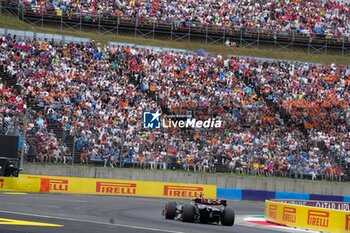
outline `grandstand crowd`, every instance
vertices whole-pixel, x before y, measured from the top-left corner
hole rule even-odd
[[[338,161],[344,161],[350,167],[350,135],[349,131],[350,107],[350,66],[328,66],[303,63],[292,63],[280,61],[266,62],[245,58],[224,58],[212,55],[203,56],[192,53],[167,52],[123,46],[103,46],[94,42],[65,44],[53,41],[32,39],[18,40],[15,36],[5,35],[0,38],[0,64],[6,73],[14,78],[21,88],[21,93],[17,93],[13,88],[0,84],[1,112],[4,122],[9,123],[26,109],[29,121],[27,130],[29,137],[34,139],[37,152],[37,159],[44,162],[68,162],[72,154],[65,143],[67,137],[76,137],[75,149],[81,152],[80,163],[90,163],[101,161],[106,166],[116,166],[116,162],[145,169],[182,169],[207,172],[215,172],[215,164],[227,165],[231,172],[256,175],[309,176],[313,179],[343,180],[345,174]],[[176,128],[147,130],[143,128],[142,117],[145,111],[160,111],[169,114],[189,114],[198,119],[216,118],[225,122],[220,129],[182,129]],[[49,128],[50,123],[61,127],[63,137],[58,137]]]
[[[105,1],[93,0],[20,0],[21,4],[25,13],[64,15],[68,17],[77,16],[81,15],[88,19],[95,20],[101,17],[114,17],[118,16],[127,19],[135,19],[136,17],[142,22],[155,22],[174,25],[176,27],[186,27],[191,26],[204,28],[208,26],[215,29],[215,27],[224,27],[236,29],[251,29],[276,31],[280,33],[295,31],[311,37],[316,36],[350,39],[350,6],[348,2],[324,0],[310,0],[306,1],[296,0],[260,0],[256,1],[250,0],[204,0],[200,1],[190,0],[179,1],[167,0],[150,0],[146,1],[136,0],[109,0]],[[18,1],[9,0],[16,6]]]

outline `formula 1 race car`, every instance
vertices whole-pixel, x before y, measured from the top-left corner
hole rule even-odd
[[[176,219],[181,220],[184,222],[189,222],[212,223],[220,223],[225,226],[233,226],[235,219],[235,213],[233,209],[227,206],[227,200],[214,200],[201,198],[197,198],[192,200],[190,204],[185,204],[178,202],[168,202],[163,210],[163,214],[166,219]]]

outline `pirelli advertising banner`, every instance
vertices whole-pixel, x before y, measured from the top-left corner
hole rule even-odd
[[[52,176],[20,175],[19,178],[0,178],[0,190],[7,191],[41,192],[48,193],[88,194],[101,195],[135,196],[168,198],[191,199],[196,197],[201,194],[208,198],[216,198],[216,185],[185,184],[177,183],[151,182],[145,181],[131,181],[107,179],[81,178]]]
[[[39,190],[40,188],[40,183],[29,179],[24,178],[10,177],[1,177],[0,180],[0,191],[14,191],[29,192],[33,192],[33,190]]]
[[[323,232],[342,233],[350,233],[350,211],[337,210],[321,208],[282,203],[277,201],[265,201],[265,217],[267,221],[276,223],[288,226],[297,227],[313,230],[318,230]]]

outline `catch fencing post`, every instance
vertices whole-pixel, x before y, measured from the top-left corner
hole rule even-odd
[[[134,36],[136,39],[137,35],[137,31],[138,21],[138,17],[136,17],[135,26]]]
[[[77,126],[77,119],[74,124],[73,137],[73,145],[72,160],[72,166],[74,165],[75,149],[76,138]]]
[[[20,160],[20,168],[18,169],[23,170],[24,154],[25,150],[26,136],[27,125],[28,113],[28,109],[26,108],[25,107],[24,123],[24,127],[22,141],[21,155]]]
[[[120,17],[118,14],[117,21],[117,32],[116,34],[118,37],[119,33],[119,27],[120,21]]]
[[[63,28],[63,9],[61,15],[60,29],[62,32]]]
[[[80,20],[79,24],[80,32],[82,31],[82,14],[80,14]]]
[[[205,42],[207,45],[208,41],[208,25],[206,25],[206,35]]]
[[[18,2],[17,7],[17,18],[20,19],[20,1],[22,0],[18,0],[17,4]]]
[[[98,32],[100,35],[101,21],[101,17],[98,17]]]
[[[41,28],[43,28],[44,16],[44,10],[42,7],[41,14]]]
[[[242,46],[243,40],[242,42],[243,38],[243,28],[241,28],[240,31],[241,31],[240,42],[240,49]]]

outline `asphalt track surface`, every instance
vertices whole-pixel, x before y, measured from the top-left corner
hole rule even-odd
[[[161,214],[163,208],[168,200],[151,198],[142,198],[107,196],[58,195],[50,194],[8,194],[0,193],[0,233],[107,233],[198,233],[228,232],[243,233],[262,233],[273,232],[274,230],[270,228],[265,228],[248,224],[243,221],[244,216],[259,215],[264,215],[264,203],[260,202],[229,202],[229,206],[234,207],[236,214],[236,222],[234,226],[230,227],[212,224],[185,223],[175,220],[166,220]],[[63,225],[60,227],[30,226],[21,226],[14,220],[19,220],[49,223]],[[12,221],[15,221],[11,226],[7,221]]]

